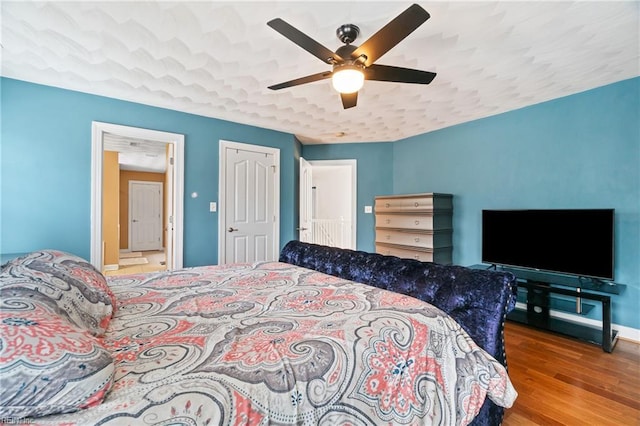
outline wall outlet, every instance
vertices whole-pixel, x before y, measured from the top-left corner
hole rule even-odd
[[[371,214],[372,212],[372,206],[364,206],[364,213],[366,213]]]
[[[215,202],[210,202],[210,208],[209,206],[210,212],[216,212],[217,210],[217,203]]]

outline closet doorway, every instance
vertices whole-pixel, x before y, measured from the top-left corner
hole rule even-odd
[[[220,140],[219,157],[219,195],[220,199],[219,220],[219,259],[218,264],[277,260],[279,244],[280,168],[280,149],[229,141]]]

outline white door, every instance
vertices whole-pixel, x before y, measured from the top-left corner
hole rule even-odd
[[[312,168],[311,164],[301,157],[300,162],[299,203],[300,207],[299,216],[299,241],[304,242],[314,242],[313,237],[313,226],[312,222],[313,216],[313,207]]]
[[[253,262],[267,260],[276,260],[278,256],[279,230],[278,222],[279,202],[279,155],[271,148],[226,142],[224,148],[224,197],[220,212],[224,211],[224,223],[224,228],[220,230],[220,237],[224,244],[220,258],[222,263]]]
[[[129,247],[131,251],[154,250],[162,250],[162,182],[129,181]]]

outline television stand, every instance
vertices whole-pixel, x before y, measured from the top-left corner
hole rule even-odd
[[[534,327],[551,331],[592,343],[600,345],[605,352],[611,353],[617,341],[618,334],[616,330],[612,330],[611,294],[619,294],[625,289],[626,285],[588,278],[578,277],[492,265],[473,265],[473,269],[491,269],[513,273],[517,277],[518,291],[518,302],[527,305],[525,309],[518,307],[508,315],[507,319]],[[552,316],[550,311],[559,311],[579,316],[588,314],[597,306],[584,300],[602,304],[602,327],[598,328],[587,326],[573,321]]]

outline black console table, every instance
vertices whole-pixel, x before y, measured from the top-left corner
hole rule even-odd
[[[499,271],[511,272],[516,276],[518,285],[518,301],[526,304],[526,309],[516,309],[508,315],[507,319],[569,336],[600,345],[605,352],[611,353],[617,341],[617,331],[612,330],[611,294],[619,294],[625,289],[626,285],[611,282],[522,269],[481,265],[472,265],[473,269],[495,269]],[[593,309],[595,305],[584,300],[602,303],[602,328],[600,329],[553,317],[549,314],[552,309],[579,315],[585,315]]]

